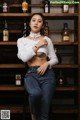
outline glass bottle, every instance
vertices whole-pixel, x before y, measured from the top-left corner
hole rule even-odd
[[[15,84],[17,85],[21,85],[21,74],[16,74],[15,77]]]
[[[22,5],[22,9],[23,13],[29,12],[28,11],[28,2],[25,0],[23,0]]]
[[[3,13],[7,13],[8,11],[8,5],[6,1],[7,0],[4,0],[2,7],[2,9]]]
[[[8,41],[9,39],[9,34],[7,22],[5,19],[5,23],[3,33],[3,41]]]
[[[24,22],[23,25],[23,30],[22,31],[23,37],[25,37],[29,35],[28,27],[28,23]]]
[[[23,32],[23,37],[24,37],[28,36],[26,35],[27,29],[26,31],[27,27],[27,23],[25,22],[24,21]]]
[[[43,4],[44,2],[44,13],[50,13],[50,1],[48,0],[44,0]]]
[[[65,5],[64,3],[63,6],[63,13],[68,13],[69,11],[69,4],[66,4],[67,2],[67,0],[65,0]]]
[[[68,23],[64,23],[64,26],[62,38],[64,42],[69,42],[70,40],[70,32],[68,27]]]
[[[44,34],[45,36],[49,36],[49,28],[47,20],[45,23],[44,30]]]
[[[59,71],[59,76],[57,78],[57,85],[60,86],[64,86],[66,84],[66,80],[65,80],[63,75],[62,74],[62,70]]]

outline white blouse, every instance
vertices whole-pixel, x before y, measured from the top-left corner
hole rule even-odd
[[[17,42],[18,53],[17,54],[18,58],[22,60],[24,62],[28,62],[32,57],[36,55],[36,54],[33,49],[33,45],[34,46],[41,40],[32,40],[28,38],[26,38],[22,37],[18,39]],[[50,60],[48,62],[50,66],[50,68],[54,65],[58,63],[58,60],[54,50],[54,47],[52,42],[51,39],[46,36],[44,38],[48,43],[48,45],[46,46],[44,46],[38,49],[37,52],[42,52],[46,54],[46,56],[48,56]]]

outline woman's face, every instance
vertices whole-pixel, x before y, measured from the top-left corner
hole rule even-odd
[[[31,32],[35,33],[40,32],[41,29],[43,25],[43,20],[41,16],[39,15],[34,15],[31,19],[30,24]]]

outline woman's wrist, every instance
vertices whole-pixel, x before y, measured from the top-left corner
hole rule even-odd
[[[36,53],[38,49],[37,45],[36,44],[33,48],[34,52]]]

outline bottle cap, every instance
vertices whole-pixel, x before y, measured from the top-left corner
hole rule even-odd
[[[64,23],[64,28],[68,28],[68,23]]]

